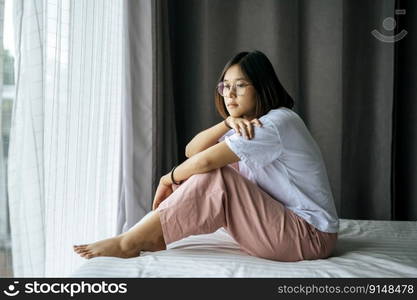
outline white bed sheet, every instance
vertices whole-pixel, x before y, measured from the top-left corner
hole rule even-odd
[[[340,219],[340,227],[338,243],[332,257],[322,260],[291,262],[278,262],[249,256],[239,250],[238,244],[222,229],[210,234],[194,236],[169,244],[167,250],[155,252],[143,252],[140,257],[125,259],[109,257],[100,257],[88,260],[69,277],[176,277],[258,277],[291,278],[364,277],[417,277],[417,221],[384,221]]]

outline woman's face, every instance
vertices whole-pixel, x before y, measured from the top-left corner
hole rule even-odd
[[[254,88],[250,81],[244,75],[239,65],[232,65],[225,73],[223,81],[230,91],[224,95],[224,103],[229,114],[233,117],[240,117],[244,118],[248,120],[252,120],[255,116],[256,98],[256,93]],[[237,90],[241,91],[244,90],[244,95],[238,95]]]

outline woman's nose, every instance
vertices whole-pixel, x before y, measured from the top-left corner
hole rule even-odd
[[[233,86],[229,91],[229,92],[227,96],[227,97],[232,98],[232,97],[236,97],[236,90]]]

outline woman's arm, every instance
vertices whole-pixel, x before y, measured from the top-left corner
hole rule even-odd
[[[238,156],[233,152],[230,149],[224,141],[212,146],[205,150],[194,155],[188,159],[178,166],[175,170],[174,178],[177,182],[185,180],[195,174],[205,173],[210,171],[214,169],[220,168],[229,164],[236,162],[240,160]],[[173,183],[171,179],[171,173],[168,173],[161,178],[162,183],[169,185]]]
[[[198,134],[186,145],[185,152],[185,157],[189,158],[202,151],[216,144],[219,138],[223,136],[230,128],[227,127],[223,121],[203,131]]]
[[[218,143],[218,139],[224,135],[230,128],[226,126],[225,122],[223,121],[205,130],[196,135],[187,145],[185,150],[185,154],[187,158],[189,158],[200,152],[205,150],[214,145]],[[258,126],[262,126],[261,122],[256,118],[250,121],[246,120],[243,118],[236,118],[229,116],[225,121],[237,134],[242,135],[250,139],[253,137],[253,125]]]
[[[240,160],[230,149],[224,141],[194,155],[175,168],[174,181],[179,182],[185,180],[195,174],[205,173],[212,170],[234,163]],[[160,203],[164,201],[169,195],[173,193],[172,184],[171,172],[161,177],[153,202],[152,209],[154,210],[159,207]]]

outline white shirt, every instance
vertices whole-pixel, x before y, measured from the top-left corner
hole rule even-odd
[[[293,110],[286,108],[279,108],[270,111],[259,119],[263,126],[259,128],[254,126],[254,137],[249,140],[236,134],[234,130],[229,130],[219,141],[224,140],[231,150],[240,158],[239,165],[239,171],[243,176],[256,183],[259,187],[316,228],[324,232],[338,232],[339,222],[324,162],[319,148],[301,118]]]

